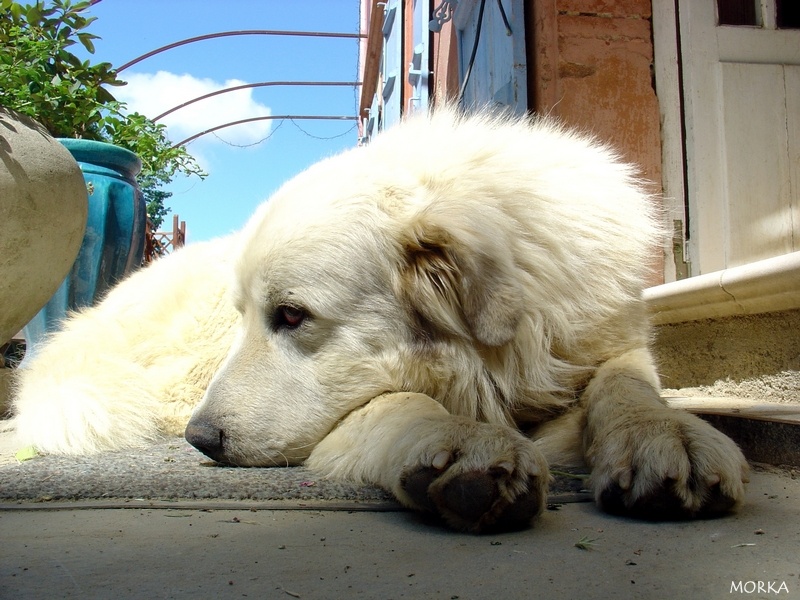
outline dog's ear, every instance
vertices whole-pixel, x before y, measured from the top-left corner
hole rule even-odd
[[[403,240],[404,263],[401,268],[400,291],[407,303],[434,327],[457,336],[472,338],[487,346],[500,346],[510,341],[515,334],[522,313],[523,297],[510,250],[503,235],[494,237],[490,229],[479,232],[463,225],[442,225],[434,223],[431,219],[419,218],[406,231],[407,236]]]

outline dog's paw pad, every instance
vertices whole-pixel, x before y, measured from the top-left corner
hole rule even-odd
[[[428,492],[431,485],[441,474],[442,471],[433,467],[419,467],[417,469],[406,471],[401,478],[400,483],[401,488],[410,500],[418,509],[431,512],[436,512],[436,507]]]
[[[525,484],[520,486],[518,481],[513,487],[519,490],[516,494],[510,491],[511,481],[515,478],[513,466],[509,463],[501,463],[486,470],[474,470],[454,474],[432,467],[419,467],[407,470],[401,478],[401,487],[406,497],[418,509],[438,515],[451,527],[458,530],[479,533],[500,530],[520,529],[529,526],[534,517],[541,512],[546,496],[546,484],[533,474],[527,474]]]
[[[717,483],[711,486],[707,495],[704,503],[698,515],[707,518],[711,518],[724,515],[732,511],[738,503],[737,499],[728,495],[722,491],[719,480]]]
[[[497,483],[496,471],[494,469],[489,472],[468,472],[460,474],[449,481],[439,493],[438,502],[443,510],[466,522],[478,521],[485,514],[490,511],[500,496]]]
[[[683,501],[671,490],[675,481],[665,480],[662,486],[645,495],[634,497],[630,490],[630,481],[625,488],[618,482],[614,481],[599,494],[599,504],[605,511],[612,514],[629,516],[645,520],[678,520],[691,518],[692,514],[685,508]]]
[[[512,503],[506,506],[496,518],[492,527],[499,530],[515,530],[527,527],[542,510],[546,500],[547,490],[546,486],[541,486],[537,477],[530,476],[528,481],[527,491],[516,497]]]
[[[601,507],[608,513],[629,516],[645,520],[659,521],[682,520],[697,518],[711,518],[724,515],[732,510],[737,505],[737,499],[726,494],[721,489],[718,480],[699,492],[702,498],[692,505],[687,504],[685,499],[686,493],[678,489],[681,484],[670,478],[666,478],[661,485],[645,494],[634,496],[629,488],[624,488],[617,482],[611,482],[599,495],[598,500]]]
[[[546,460],[532,442],[519,432],[502,426],[476,422],[454,417],[447,428],[439,425],[435,431],[436,435],[416,457],[401,468],[397,484],[392,490],[402,504],[432,514],[456,530],[478,533],[504,528],[522,528],[530,525],[534,517],[544,509],[549,478]]]
[[[470,471],[459,474],[441,486],[434,484],[430,492],[438,511],[453,528],[474,533],[482,533],[520,529],[529,526],[534,518],[541,512],[546,498],[547,484],[533,474],[524,475],[514,472],[510,464],[501,464],[484,471]]]

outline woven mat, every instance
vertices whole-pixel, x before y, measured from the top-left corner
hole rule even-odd
[[[218,506],[222,503],[257,505],[263,508],[322,508],[350,510],[395,510],[400,508],[390,494],[378,488],[335,482],[319,478],[304,467],[276,468],[241,468],[218,466],[181,439],[172,439],[155,443],[147,448],[82,457],[44,456],[0,466],[0,508],[29,507],[36,503],[43,508],[65,502],[78,503],[91,507],[125,505],[172,506],[176,502],[188,502]],[[550,502],[569,502],[586,500],[582,478],[558,475],[551,489]]]

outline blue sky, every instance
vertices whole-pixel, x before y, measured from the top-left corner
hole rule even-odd
[[[267,199],[282,183],[320,159],[357,144],[355,121],[275,121],[264,121],[221,130],[193,141],[186,147],[210,175],[204,180],[179,178],[166,189],[174,194],[166,203],[187,223],[188,243],[210,239],[240,229],[258,204]],[[354,39],[324,39],[299,37],[245,36],[208,40],[176,48],[140,62],[119,74],[130,85],[110,90],[120,100],[151,118],[193,97],[230,85],[268,81],[358,81],[358,41]],[[117,67],[156,48],[190,37],[225,31],[254,29],[357,33],[359,25],[359,0],[254,0],[104,0],[89,10],[96,18],[89,31],[100,36],[92,62],[108,61]],[[177,142],[210,127],[243,118],[262,115],[356,115],[359,90],[346,87],[266,87],[220,95],[164,118],[171,140]],[[172,226],[168,215],[164,226]]]

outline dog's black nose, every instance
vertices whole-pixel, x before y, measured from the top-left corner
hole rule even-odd
[[[225,462],[224,441],[224,434],[223,430],[204,421],[200,421],[196,422],[192,419],[187,426],[185,432],[185,438],[189,443],[211,459],[220,462]]]

